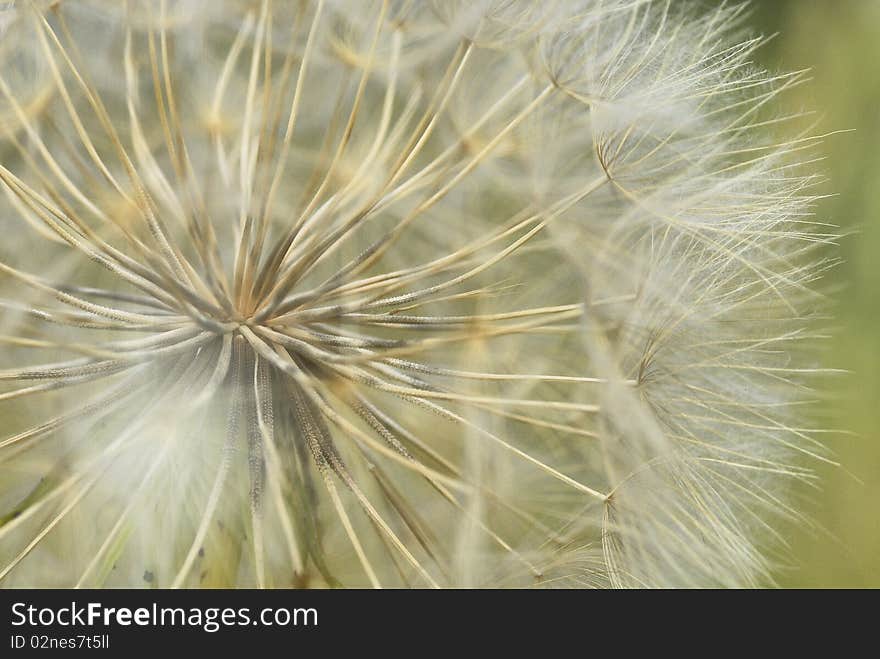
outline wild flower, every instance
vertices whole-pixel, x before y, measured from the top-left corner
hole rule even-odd
[[[805,426],[809,379],[820,370],[810,347],[823,299],[813,285],[832,261],[816,250],[834,236],[811,218],[815,137],[791,133],[777,98],[804,75],[769,75],[751,61],[763,39],[747,37],[741,4],[703,12],[685,3],[639,0],[344,1],[17,1],[3,13],[0,76],[3,352],[0,457],[0,578],[6,586],[559,586],[746,586],[768,583],[784,536],[778,522],[803,520],[786,494],[793,480],[812,478],[803,457],[826,459],[816,433]]]

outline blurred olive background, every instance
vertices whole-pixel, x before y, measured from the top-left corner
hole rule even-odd
[[[778,574],[780,584],[793,587],[880,587],[880,369],[880,0],[754,0],[751,19],[759,33],[778,34],[759,54],[763,65],[779,71],[811,69],[812,81],[787,94],[785,102],[794,110],[817,109],[820,133],[849,128],[854,131],[828,137],[821,148],[827,159],[820,165],[828,180],[820,192],[836,195],[819,202],[816,220],[830,222],[853,234],[839,242],[843,263],[830,276],[837,289],[836,328],[826,365],[852,371],[833,385],[836,390],[830,411],[831,423],[854,434],[830,437],[829,443],[842,468],[820,467],[821,489],[809,492],[809,512],[824,531],[798,533],[792,539],[794,565]]]

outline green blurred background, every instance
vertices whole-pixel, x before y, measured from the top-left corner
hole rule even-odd
[[[834,135],[825,140],[823,171],[829,179],[820,192],[837,194],[819,203],[817,220],[831,222],[854,234],[840,241],[843,262],[830,277],[839,285],[836,329],[827,365],[850,370],[852,374],[834,383],[836,391],[829,413],[834,426],[853,432],[828,439],[841,468],[821,467],[821,489],[808,492],[810,513],[822,530],[798,533],[792,540],[794,564],[777,576],[781,585],[795,587],[880,587],[880,359],[880,0],[754,0],[751,19],[757,31],[777,35],[760,53],[763,65],[775,70],[812,69],[812,81],[786,95],[791,110],[818,109],[819,133],[852,128],[853,132]]]

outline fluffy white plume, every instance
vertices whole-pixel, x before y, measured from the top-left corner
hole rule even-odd
[[[814,138],[792,133],[777,97],[803,77],[766,74],[751,62],[760,41],[745,34],[742,5],[697,12],[690,4],[648,0],[303,2],[65,0],[19,3],[0,12],[0,121],[2,365],[0,372],[0,579],[7,586],[746,586],[771,583],[774,558],[785,543],[778,521],[804,521],[786,493],[794,479],[810,479],[809,460],[827,459],[805,415],[812,377],[821,371],[812,347],[823,300],[813,284],[832,262],[818,250],[834,236],[810,217]]]

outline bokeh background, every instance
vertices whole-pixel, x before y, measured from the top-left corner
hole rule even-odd
[[[819,133],[848,129],[853,131],[831,136],[824,141],[822,170],[829,179],[820,192],[834,195],[819,202],[816,219],[831,222],[852,234],[839,242],[843,263],[830,275],[837,302],[834,338],[827,357],[827,365],[852,371],[834,383],[835,395],[825,411],[832,425],[852,433],[828,436],[835,458],[842,467],[820,467],[821,487],[803,493],[809,500],[807,508],[820,528],[812,532],[801,532],[792,537],[793,564],[777,576],[781,585],[795,587],[880,587],[880,0],[754,0],[751,20],[758,32],[777,35],[760,52],[763,65],[775,70],[811,69],[812,81],[785,95],[792,110],[816,109]]]

